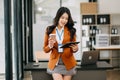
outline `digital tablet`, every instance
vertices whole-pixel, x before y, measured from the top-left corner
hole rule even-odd
[[[67,48],[72,44],[77,44],[81,42],[69,42],[67,43],[62,45],[60,48]]]

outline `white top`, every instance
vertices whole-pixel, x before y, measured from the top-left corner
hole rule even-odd
[[[63,40],[64,32],[64,28],[62,28],[59,30],[57,26],[56,28],[56,38],[57,42],[61,44]]]

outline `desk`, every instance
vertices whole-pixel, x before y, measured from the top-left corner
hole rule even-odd
[[[120,45],[116,45],[102,46],[98,46],[94,45],[93,47],[97,50],[101,51],[102,50],[108,50],[115,51],[119,51],[117,54],[119,54],[117,56],[113,55],[113,52],[111,52],[110,59],[109,57],[110,61],[110,64],[115,68],[116,68],[120,69],[120,56],[119,52],[120,54]],[[113,60],[117,60],[116,64],[117,63],[116,65],[115,63],[114,65]]]
[[[104,46],[99,46],[93,45],[94,48],[98,50],[120,50],[120,46],[116,45]]]
[[[106,80],[106,70],[111,69],[113,69],[113,67],[109,64],[106,62],[97,62],[97,64],[96,65],[82,66],[78,65],[77,68],[77,74],[73,76],[72,80]],[[33,66],[34,63],[29,63],[25,66],[24,70],[27,71],[31,71],[32,76],[32,80],[53,80],[51,75],[47,74],[46,71],[47,66],[47,62],[43,62],[39,63],[39,66]]]

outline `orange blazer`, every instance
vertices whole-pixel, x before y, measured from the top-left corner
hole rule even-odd
[[[51,51],[50,58],[48,64],[48,68],[52,70],[53,70],[55,66],[58,61],[60,56],[61,56],[63,62],[67,70],[69,70],[74,67],[76,66],[76,61],[73,54],[73,50],[70,48],[64,48],[64,49],[63,53],[58,53],[58,49],[57,51],[58,47],[58,43],[57,42],[55,43],[53,48],[50,49],[48,46],[48,41],[49,35],[48,37],[47,33],[45,33],[44,41],[44,45],[43,50],[47,53]],[[67,27],[64,27],[64,36],[62,44],[65,44],[66,42],[70,42],[70,32],[69,32]],[[56,34],[56,28],[55,28],[52,33],[55,34]],[[76,41],[76,37],[75,35],[73,41]]]

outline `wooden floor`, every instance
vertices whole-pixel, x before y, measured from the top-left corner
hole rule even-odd
[[[112,71],[107,71],[107,80],[120,80],[120,70],[110,70]],[[25,71],[25,76],[24,80],[32,80],[31,77],[32,79],[31,73],[32,72],[28,71],[26,73]]]
[[[107,80],[120,80],[120,70],[114,70],[112,71],[107,71]]]
[[[26,71],[24,75],[24,79],[22,80],[32,80],[31,72],[30,71]]]

